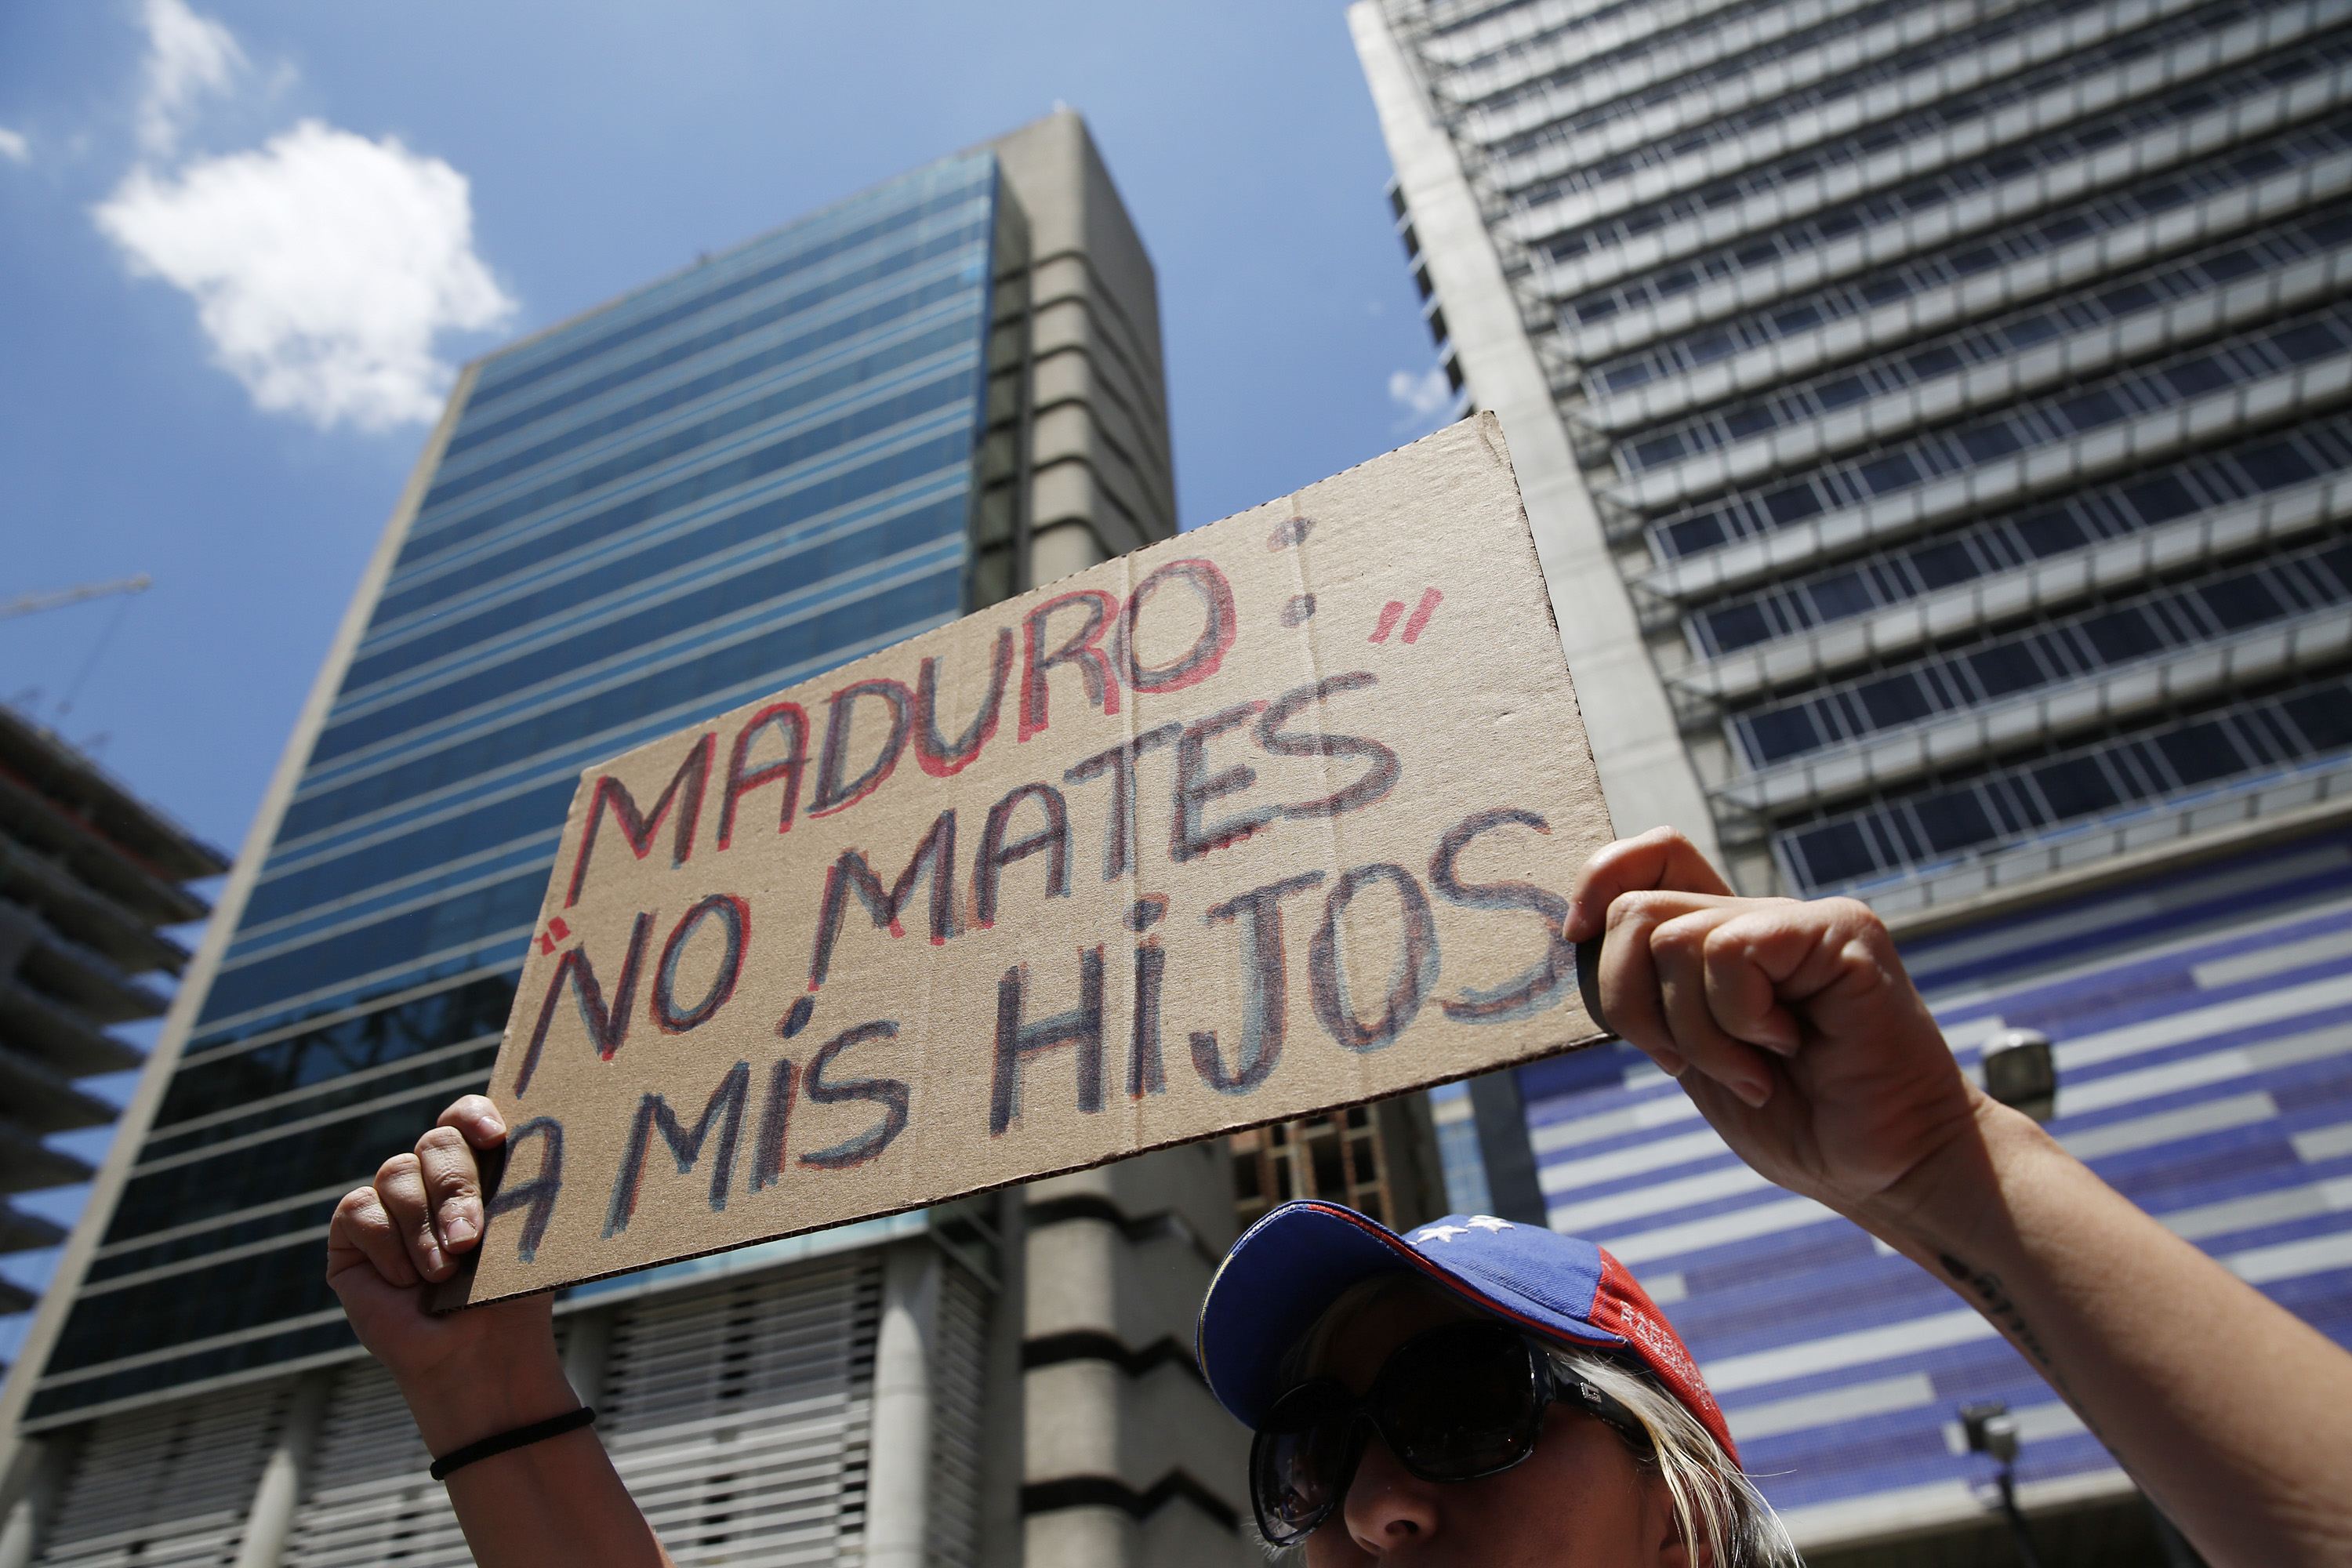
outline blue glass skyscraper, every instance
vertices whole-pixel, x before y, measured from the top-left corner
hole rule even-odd
[[[34,1405],[37,1415],[331,1348],[347,1333],[318,1267],[318,1233],[364,1150],[392,1149],[487,1072],[575,780],[589,763],[962,614],[983,558],[987,354],[997,253],[1018,243],[990,155],[948,159],[478,362],[458,389],[368,617],[209,988],[174,1076]]]
[[[855,196],[492,354],[465,371],[358,595],[222,904],[223,919],[124,1125],[137,1143],[68,1249],[56,1310],[35,1329],[11,1402],[1,1544],[37,1537],[36,1563],[149,1550],[309,1563],[467,1561],[388,1379],[362,1359],[321,1274],[324,1231],[337,1199],[487,1078],[575,781],[583,766],[1175,529],[1152,269],[1080,120],[1067,111]],[[909,1215],[577,1292],[564,1306],[568,1364],[640,1499],[681,1561],[837,1560],[895,1531],[961,1562],[988,1508],[1026,1531],[1066,1530],[1108,1489],[1160,1510],[1164,1473],[1065,1474],[982,1464],[981,1427],[1057,1394],[1025,1369],[1131,1353],[1112,1335],[1003,1361],[985,1389],[982,1337],[1025,1321],[993,1306],[1021,1262],[998,1250],[1016,1194],[942,1216]],[[939,1384],[918,1436],[894,1431],[872,1398],[877,1362]],[[1194,1154],[1157,1187],[1123,1177],[1120,1202],[1222,1204],[1222,1166]],[[1238,1458],[1214,1501],[1175,1510],[1232,1546]],[[1029,1202],[1024,1236],[1097,1215]]]

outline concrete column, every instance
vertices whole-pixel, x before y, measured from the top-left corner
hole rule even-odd
[[[308,1479],[318,1434],[322,1424],[333,1373],[316,1370],[297,1379],[281,1429],[257,1485],[235,1568],[278,1568]]]
[[[1246,1434],[1213,1401],[1192,1363],[1192,1323],[1201,1298],[1234,1228],[1230,1168],[1222,1143],[1203,1143],[1151,1153],[1028,1185],[1023,1227],[1024,1568],[1158,1568],[1177,1563],[1235,1568],[1258,1557],[1244,1532]]]
[[[929,1242],[917,1242],[894,1248],[885,1260],[884,1293],[876,1351],[869,1428],[865,1561],[874,1568],[924,1568],[928,1541],[933,1401],[931,1369],[940,1285],[941,1256]]]
[[[70,1466],[77,1439],[70,1436],[59,1438],[26,1438],[16,1447],[5,1477],[0,1477],[0,1568],[28,1568],[54,1510]]]
[[[33,1499],[19,1498],[0,1524],[0,1568],[25,1568],[33,1559],[33,1540],[40,1530],[40,1523],[33,1513]]]
[[[562,1364],[567,1381],[583,1405],[595,1407],[604,1397],[612,1326],[612,1310],[608,1310],[574,1312],[564,1320],[565,1336]]]
[[[1528,1131],[1524,1105],[1513,1068],[1507,1068],[1469,1079],[1468,1086],[1477,1139],[1488,1184],[1492,1214],[1515,1223],[1541,1228],[1549,1226],[1548,1205],[1541,1187]]]
[[[37,1531],[35,1505],[30,1496],[18,1499],[7,1510],[5,1520],[0,1520],[0,1568],[28,1568]]]
[[[1025,1374],[1022,1363],[1027,1330],[1025,1320],[1026,1281],[1025,1189],[1015,1187],[997,1193],[993,1206],[1000,1247],[997,1259],[998,1291],[991,1311],[984,1353],[979,1485],[981,1492],[977,1568],[1024,1568],[1025,1527],[1023,1490],[1027,1475]]]
[[[27,1568],[38,1531],[37,1499],[37,1477],[47,1458],[47,1445],[37,1440],[26,1440],[11,1457],[10,1474],[5,1478],[5,1491],[0,1493],[0,1568]]]
[[[1713,813],[1576,455],[1541,361],[1453,140],[1433,115],[1432,98],[1404,44],[1375,0],[1354,0],[1348,19],[1423,258],[1444,309],[1449,336],[1477,406],[1496,412],[1502,422],[1602,788],[1620,834],[1669,823],[1684,831],[1708,858],[1719,860]]]

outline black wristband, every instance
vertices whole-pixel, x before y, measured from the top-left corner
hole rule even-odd
[[[497,1434],[463,1447],[434,1461],[429,1469],[430,1478],[440,1482],[457,1470],[478,1461],[587,1426],[596,1419],[593,1408],[584,1405],[562,1415]]]

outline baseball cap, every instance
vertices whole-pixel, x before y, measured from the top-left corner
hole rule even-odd
[[[1363,1280],[1384,1275],[1417,1275],[1473,1305],[1557,1342],[1626,1352],[1645,1365],[1709,1432],[1736,1465],[1739,1458],[1724,1416],[1680,1337],[1624,1267],[1594,1243],[1486,1215],[1453,1215],[1400,1235],[1351,1208],[1315,1199],[1285,1203],[1260,1218],[1234,1245],[1209,1286],[1196,1330],[1197,1360],[1215,1398],[1244,1424],[1255,1428],[1279,1394],[1282,1359],[1340,1294]]]

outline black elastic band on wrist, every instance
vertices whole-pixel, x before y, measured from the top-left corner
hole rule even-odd
[[[480,1460],[591,1426],[596,1417],[593,1408],[584,1405],[562,1415],[497,1434],[463,1447],[434,1461],[429,1469],[430,1478],[440,1482],[457,1470]]]

